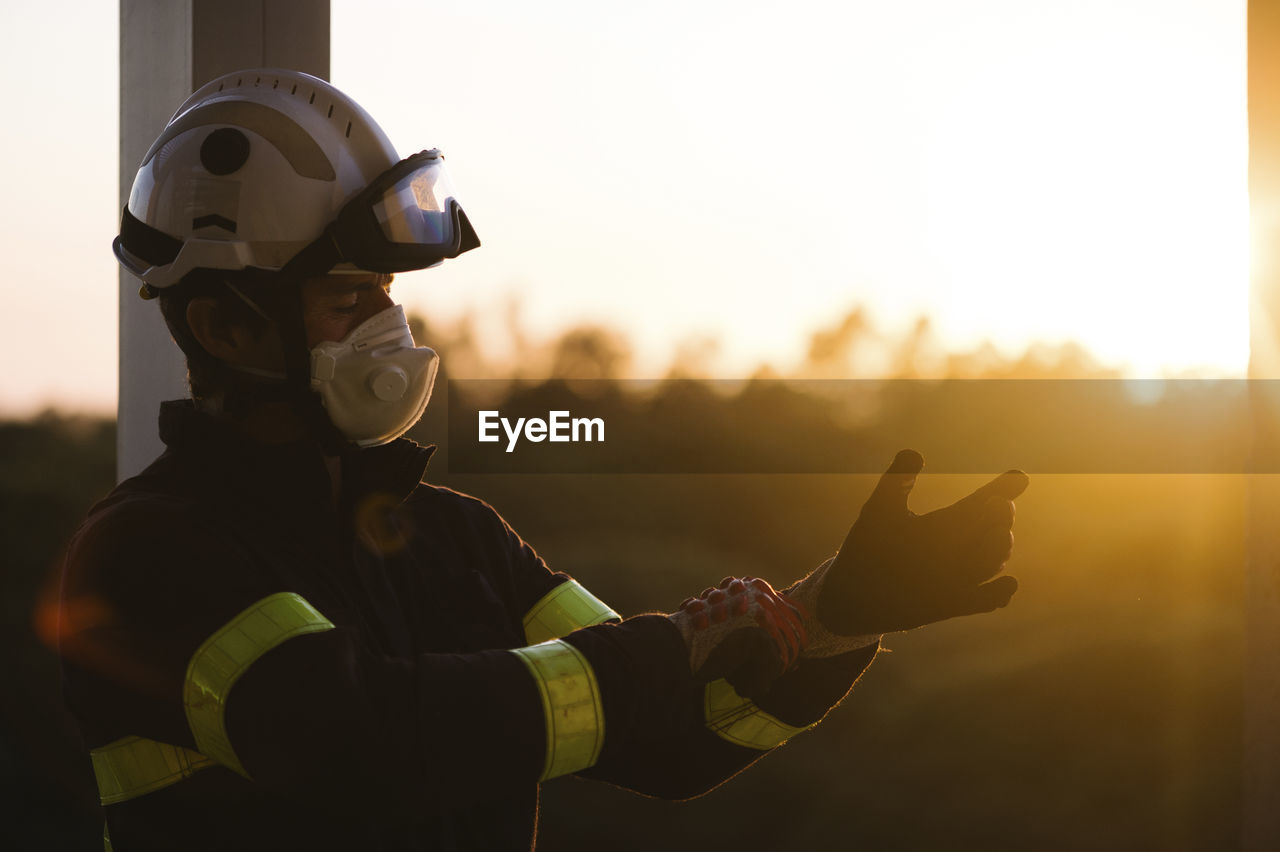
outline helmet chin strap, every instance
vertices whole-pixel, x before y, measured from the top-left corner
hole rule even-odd
[[[278,273],[282,294],[279,328],[285,357],[286,377],[285,383],[288,399],[311,435],[326,455],[339,456],[358,448],[332,424],[319,396],[311,389],[311,354],[307,339],[302,300],[302,289],[305,279],[326,273],[343,258],[327,228],[325,233],[290,260]]]
[[[308,346],[302,307],[302,280],[289,280],[282,283],[285,291],[283,300],[284,314],[279,327],[285,356],[286,376],[285,383],[286,395],[294,410],[301,418],[310,435],[317,440],[326,455],[339,456],[356,448],[333,424],[324,408],[320,398],[311,388],[311,355]]]

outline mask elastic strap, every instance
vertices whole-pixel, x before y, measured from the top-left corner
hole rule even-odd
[[[277,322],[265,312],[262,308],[249,298],[238,288],[228,280],[224,280],[225,286],[245,303],[251,309],[266,321],[274,325]]]

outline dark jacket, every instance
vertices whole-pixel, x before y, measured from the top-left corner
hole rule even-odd
[[[63,585],[64,691],[91,750],[130,734],[195,750],[181,697],[188,662],[201,644],[249,605],[277,592],[298,593],[332,622],[334,629],[293,637],[262,655],[236,681],[226,705],[226,732],[251,781],[219,765],[199,771],[186,780],[105,808],[115,852],[151,849],[513,850],[530,848],[535,830],[538,784],[546,747],[541,699],[525,663],[505,649],[525,646],[522,619],[531,606],[568,577],[553,572],[490,506],[474,498],[420,482],[432,450],[404,440],[347,455],[336,508],[323,458],[309,443],[265,447],[242,439],[185,401],[163,405],[160,427],[168,451],[92,509],[70,546]],[[566,638],[588,661],[598,680],[606,719],[604,751],[588,775],[655,795],[683,799],[711,788],[762,754],[724,741],[703,726],[700,684],[691,679],[681,636],[664,616],[649,615],[580,630]],[[809,724],[835,704],[874,655],[874,648],[818,664],[807,663],[780,682],[760,704],[791,725]]]

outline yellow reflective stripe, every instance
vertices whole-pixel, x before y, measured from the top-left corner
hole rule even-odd
[[[706,726],[728,742],[754,749],[765,750],[774,748],[793,736],[804,731],[808,727],[794,727],[779,720],[761,709],[748,699],[740,697],[727,681],[720,679],[707,684],[704,695]]]
[[[611,619],[622,620],[618,614],[574,580],[570,580],[557,586],[534,605],[523,618],[526,642],[532,645],[567,635],[575,630],[601,623]]]
[[[212,765],[213,761],[201,753],[178,746],[158,742],[135,736],[128,736],[89,752],[98,788],[101,804],[106,805],[118,803],[165,787],[189,777],[197,770]]]
[[[232,686],[249,667],[266,652],[295,636],[332,629],[333,624],[299,595],[292,593],[278,593],[267,597],[250,606],[217,631],[196,650],[187,669],[183,698],[189,725],[199,751],[220,764],[244,776],[249,777],[233,751],[225,729],[225,707]]]
[[[527,665],[535,680],[541,697],[546,725],[546,757],[540,781],[579,771],[594,765],[598,759],[604,740],[604,721],[603,706],[596,677],[586,658],[572,645],[557,639],[532,646],[511,650]]]

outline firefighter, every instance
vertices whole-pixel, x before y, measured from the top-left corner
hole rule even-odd
[[[61,646],[66,697],[86,740],[107,822],[107,845],[121,852],[158,849],[525,850],[534,842],[539,782],[570,773],[677,800],[704,792],[823,717],[872,661],[884,633],[1005,605],[1017,583],[999,575],[1011,547],[1012,504],[1026,478],[1014,471],[946,510],[919,517],[905,508],[921,457],[902,452],[867,503],[837,557],[782,594],[761,579],[729,577],[669,613],[622,618],[571,578],[552,571],[498,514],[481,500],[422,482],[431,450],[402,438],[429,403],[437,355],[416,343],[390,290],[393,273],[435,266],[481,244],[448,181],[443,154],[431,148],[403,159],[361,106],[324,81],[298,72],[264,69],[227,74],[200,88],[180,107],[141,162],[113,249],[158,307],[187,360],[193,398],[163,404],[159,426],[166,452],[93,508],[69,547],[62,588]]]

